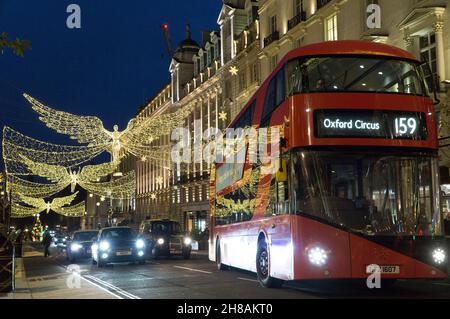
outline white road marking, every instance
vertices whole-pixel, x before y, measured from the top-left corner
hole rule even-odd
[[[100,285],[105,286],[115,291],[115,292],[124,296],[131,299],[141,299],[141,298],[130,293],[120,288],[115,286],[96,277],[88,275],[87,275],[83,277],[85,277],[96,282]]]
[[[82,279],[99,288],[109,293],[117,298],[121,299],[125,299],[117,294],[120,294],[125,297],[131,299],[141,299],[141,298],[130,293],[122,289],[90,275],[86,275],[78,274],[78,276]],[[68,267],[64,265],[58,265],[63,268],[67,271]],[[106,290],[105,286],[113,290],[116,294],[107,289]]]
[[[254,282],[258,283],[258,280],[250,279],[246,278],[238,277],[239,280],[247,281]]]
[[[106,292],[119,299],[124,299],[124,298],[118,295],[117,295],[109,290],[85,278],[83,277],[85,276],[80,276],[80,278],[84,280],[90,284]]]
[[[174,268],[178,268],[180,269],[192,271],[197,272],[208,274],[212,274],[212,272],[195,269],[189,268],[188,267],[174,266]]]

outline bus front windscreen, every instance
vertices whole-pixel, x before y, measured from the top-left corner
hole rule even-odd
[[[428,88],[422,70],[419,65],[413,62],[384,58],[332,56],[330,57],[319,57],[294,60],[289,62],[286,67],[286,74],[288,86],[288,91],[290,95],[302,93],[331,92],[360,92],[406,94],[423,96],[428,94]]]
[[[438,201],[438,165],[436,157],[423,154],[400,155],[373,153],[309,151],[296,153],[292,159],[292,176],[295,206],[295,213],[305,215],[370,236],[441,236],[443,231]]]

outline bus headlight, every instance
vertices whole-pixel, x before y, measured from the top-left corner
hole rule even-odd
[[[164,243],[164,239],[163,238],[159,238],[157,241],[157,242],[159,245],[163,245]]]
[[[136,246],[139,250],[140,249],[144,248],[145,244],[143,240],[142,239],[138,239],[136,242]]]
[[[107,250],[110,248],[110,244],[106,241],[102,241],[99,246],[100,250],[106,251]]]
[[[184,244],[187,246],[191,245],[192,241],[192,239],[188,237],[187,236],[184,240]]]
[[[446,254],[444,250],[440,248],[433,250],[432,256],[435,263],[440,264],[444,263],[446,259]]]
[[[310,262],[314,265],[318,266],[322,266],[326,264],[328,259],[328,255],[326,251],[323,249],[319,247],[315,247],[311,249],[310,249],[308,253],[308,257]]]

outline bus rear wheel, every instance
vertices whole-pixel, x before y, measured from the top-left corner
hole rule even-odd
[[[269,257],[267,245],[265,242],[260,242],[258,245],[257,255],[256,262],[257,275],[259,283],[266,288],[278,288],[282,286],[284,282],[282,280],[274,278],[270,276],[269,263]]]

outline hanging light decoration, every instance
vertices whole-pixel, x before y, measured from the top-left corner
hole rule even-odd
[[[126,153],[130,153],[139,158],[145,156],[149,158],[161,158],[162,150],[159,148],[151,147],[151,145],[156,138],[169,134],[173,128],[178,127],[191,111],[188,106],[170,114],[164,114],[149,118],[135,120],[131,120],[124,131],[119,131],[119,127],[116,124],[111,131],[105,129],[103,123],[99,118],[92,116],[80,116],[61,111],[55,110],[43,104],[27,94],[23,95],[39,115],[39,119],[46,124],[49,128],[53,129],[59,133],[67,135],[82,144],[87,144],[91,147],[104,147],[112,156],[112,162],[119,161]]]
[[[29,173],[21,160],[21,155],[30,158],[38,158],[40,162],[52,165],[61,165],[67,167],[75,167],[94,158],[106,150],[106,145],[86,146],[64,146],[40,141],[26,136],[10,128],[5,126],[3,130],[2,151],[5,164],[6,172],[10,175],[29,175]]]
[[[84,214],[85,208],[85,202],[82,202],[74,206],[68,207],[64,207],[71,204],[78,194],[77,192],[69,196],[59,198],[55,198],[50,202],[45,201],[45,199],[41,198],[33,198],[28,196],[20,195],[20,201],[27,205],[32,206],[30,207],[22,206],[16,202],[12,207],[11,218],[23,218],[35,216],[35,215],[45,211],[47,212],[47,215],[51,210],[59,214],[69,217],[79,217]]]
[[[22,160],[25,164],[28,170],[34,175],[42,177],[55,184],[31,184],[26,185],[23,180],[16,178],[16,184],[18,179],[22,184],[19,191],[23,194],[28,194],[31,196],[44,191],[40,188],[48,188],[56,193],[70,185],[72,193],[75,189],[76,185],[79,185],[86,190],[93,194],[109,198],[120,199],[132,197],[136,188],[135,173],[133,171],[121,177],[110,182],[96,182],[103,177],[113,174],[117,167],[116,162],[85,166],[80,170],[76,171],[68,169],[62,166],[54,165],[50,165],[43,163],[36,162],[22,156]]]

